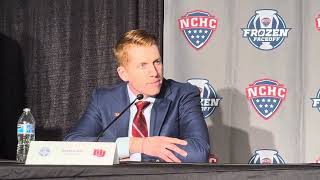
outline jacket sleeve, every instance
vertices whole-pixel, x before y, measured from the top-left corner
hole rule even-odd
[[[178,92],[181,97],[177,100],[178,102],[177,106],[179,110],[178,114],[179,128],[179,135],[177,138],[185,140],[189,143],[186,146],[178,145],[181,149],[185,150],[188,154],[186,157],[184,157],[174,152],[175,156],[183,162],[186,163],[192,162],[193,163],[207,163],[210,150],[209,140],[208,133],[208,129],[203,116],[201,109],[200,98],[200,94],[198,89],[194,86],[189,84],[183,88],[183,92]],[[141,154],[144,161],[156,162],[163,161],[157,157]]]
[[[85,111],[78,122],[75,127],[64,139],[66,141],[89,141],[87,142],[93,141],[91,142],[96,141],[97,135],[102,131],[103,127],[102,121],[101,112],[99,108],[99,96],[98,91],[96,88],[93,92],[86,109]],[[107,131],[100,139],[99,141],[110,142],[114,142],[116,141],[116,137],[112,134]]]
[[[194,86],[188,84],[188,90],[185,90],[179,104],[179,112],[180,138],[185,140],[189,143],[185,146],[178,146],[184,150],[189,154],[185,157],[181,156],[178,154],[175,155],[183,162],[208,162],[208,157],[210,150],[209,140],[208,133],[208,129],[206,124],[201,110],[200,97],[200,93],[198,89]]]

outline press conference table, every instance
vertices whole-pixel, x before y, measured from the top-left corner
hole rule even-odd
[[[320,165],[316,164],[302,164],[280,165],[235,165],[193,164],[178,164],[156,163],[122,163],[118,165],[110,166],[57,166],[35,165],[25,165],[7,161],[2,161],[0,164],[0,179],[57,179],[61,180],[70,179],[93,179],[132,180],[137,179],[142,180],[146,179],[159,180],[157,179],[188,180],[196,179],[205,180],[257,180],[277,180],[281,179],[290,180],[316,180],[320,179]]]

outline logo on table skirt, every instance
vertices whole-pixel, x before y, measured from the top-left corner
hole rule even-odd
[[[251,17],[251,18],[248,23],[246,28],[242,28],[243,34],[243,38],[248,38],[249,42],[255,47],[261,50],[272,50],[280,46],[286,37],[288,37],[288,32],[289,32],[291,28],[287,28],[284,21],[277,11],[272,9],[259,9],[261,10],[256,10],[255,15]]]
[[[39,151],[39,155],[45,157],[45,156],[49,156],[50,154],[50,149],[47,147],[42,147]]]
[[[311,99],[313,103],[312,104],[312,108],[317,108],[320,113],[320,88],[317,93],[315,98],[311,98]]]
[[[219,105],[220,101],[223,98],[219,98],[216,92],[211,84],[209,84],[209,80],[205,79],[197,78],[194,78],[187,80],[187,82],[193,85],[198,87],[200,91],[201,105],[203,116],[206,118],[210,116]]]
[[[247,88],[246,89],[246,95],[248,100],[249,100],[256,111],[260,116],[267,120],[268,119],[278,110],[282,102],[285,98],[287,93],[287,89],[281,84],[278,81],[269,79],[261,79],[256,81]]]
[[[317,30],[319,30],[320,32],[320,13],[317,18],[316,16],[315,22],[316,20],[316,26]]]
[[[185,15],[181,17],[178,19],[179,27],[179,28],[183,33],[185,37],[192,47],[198,50],[199,49],[205,46],[208,41],[211,37],[213,33],[216,29],[218,24],[218,20],[207,12],[199,10],[189,12]]]
[[[106,151],[102,149],[94,149],[93,151],[93,155],[99,157],[104,157],[106,153]]]
[[[248,163],[249,164],[285,164],[285,162],[281,156],[279,154],[277,150],[267,149],[258,149],[260,150],[256,150],[254,155],[251,158]]]

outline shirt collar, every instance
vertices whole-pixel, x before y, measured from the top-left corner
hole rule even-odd
[[[130,102],[134,101],[136,97],[137,96],[133,93],[128,84],[127,83],[127,88]],[[143,101],[149,101],[151,103],[155,103],[153,102],[157,99],[153,97],[149,97]]]

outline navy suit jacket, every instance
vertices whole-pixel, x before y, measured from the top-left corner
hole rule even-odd
[[[157,95],[151,111],[150,124],[150,136],[162,136],[173,137],[186,140],[189,143],[185,146],[178,146],[188,152],[188,155],[185,157],[175,154],[182,162],[208,162],[208,155],[210,150],[207,127],[201,111],[200,96],[198,88],[188,83],[181,83],[171,80],[164,79],[160,93]],[[66,136],[64,140],[71,141],[95,141],[98,134],[103,129],[114,119],[115,115],[123,110],[130,103],[126,83],[122,83],[114,88],[103,88],[95,89],[86,110],[78,123],[71,133]],[[118,137],[128,137],[129,120],[130,112],[126,111],[104,134],[99,141],[111,142],[115,142]],[[157,161],[157,158],[145,155],[142,155],[143,161]]]

